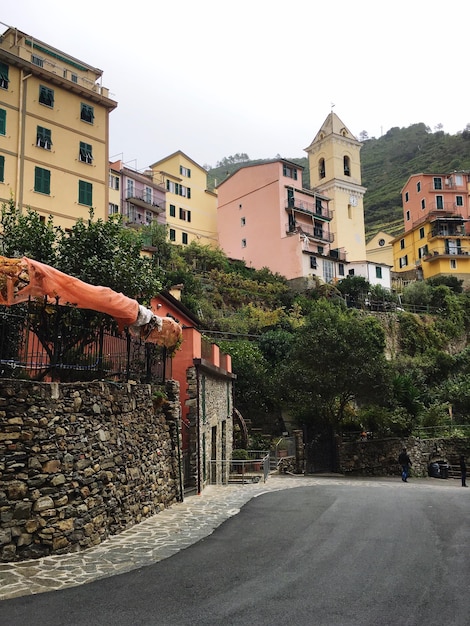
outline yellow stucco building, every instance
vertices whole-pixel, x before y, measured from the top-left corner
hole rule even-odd
[[[94,209],[96,218],[107,219],[109,198],[108,193],[109,114],[118,104],[109,97],[108,90],[100,84],[103,72],[14,28],[7,28],[0,40],[0,202],[7,202],[12,198],[21,210],[28,206],[46,219],[51,214],[56,225],[66,229],[71,227],[78,218],[88,218],[90,208]]]
[[[203,245],[218,246],[217,222],[217,194],[207,189],[207,171],[182,152],[178,151],[150,166],[155,183],[163,186],[166,190],[166,222],[168,226],[169,240],[174,243],[185,245],[190,243],[194,240]]]
[[[308,154],[310,177],[310,186],[330,198],[329,207],[333,215],[331,229],[335,234],[335,247],[344,250],[349,262],[366,260],[366,251],[363,197],[366,190],[361,183],[361,173],[360,150],[362,146],[336,114],[331,112],[309,146],[305,149]]]
[[[445,217],[430,215],[425,221],[399,236],[393,240],[394,270],[395,284],[397,288],[415,280],[421,280],[441,276],[453,276],[462,281],[467,289],[470,285],[470,236],[465,233],[464,218],[445,219]]]

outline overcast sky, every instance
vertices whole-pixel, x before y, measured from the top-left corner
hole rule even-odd
[[[220,159],[243,151],[252,159],[276,157],[294,158],[305,156],[304,148],[309,145],[334,104],[336,113],[356,137],[365,129],[370,137],[379,137],[393,127],[423,122],[433,130],[441,123],[445,132],[453,134],[464,129],[470,121],[467,66],[470,7],[468,0],[455,0],[448,6],[434,0],[397,0],[387,4],[365,0],[298,0],[294,2],[275,0],[172,0],[136,0],[132,2],[96,0],[90,4],[60,0],[12,0],[0,10],[0,21],[24,32],[103,71],[103,84],[118,103],[110,118],[110,157],[121,158],[129,167],[140,170],[180,149],[200,165],[215,166]]]

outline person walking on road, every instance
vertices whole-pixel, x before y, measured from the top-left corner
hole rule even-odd
[[[460,461],[461,479],[462,487],[467,487],[466,483],[466,479],[467,469],[464,455],[461,455],[460,458],[459,463]]]
[[[403,449],[398,458],[398,461],[402,468],[402,481],[406,483],[409,476],[410,468],[412,463],[405,447]]]

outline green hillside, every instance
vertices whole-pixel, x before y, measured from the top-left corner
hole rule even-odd
[[[369,238],[381,229],[395,235],[403,231],[403,218],[401,202],[401,190],[410,175],[418,173],[447,173],[457,170],[470,170],[470,125],[460,133],[452,136],[441,131],[432,132],[422,122],[405,128],[392,128],[379,139],[373,138],[365,140],[361,152],[362,174],[362,183],[367,189],[364,199],[366,231]],[[209,185],[214,187],[243,165],[262,163],[271,159],[251,161],[245,153],[224,159],[209,171]],[[304,187],[310,187],[307,157],[291,157],[290,160],[304,167]]]

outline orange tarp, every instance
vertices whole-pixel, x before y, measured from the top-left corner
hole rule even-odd
[[[91,285],[57,270],[49,266],[26,257],[19,259],[12,259],[0,256],[0,304],[9,306],[26,301],[30,298],[46,297],[49,301],[84,309],[89,309],[108,314],[116,320],[121,330],[126,326],[139,326],[138,332],[148,341],[169,347],[175,346],[182,334],[181,327],[171,318],[160,318],[151,311],[141,307],[137,301],[106,287]],[[142,317],[142,322],[138,321]]]

